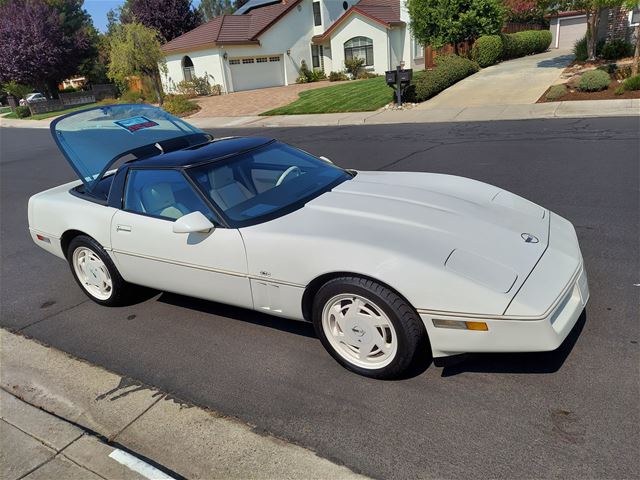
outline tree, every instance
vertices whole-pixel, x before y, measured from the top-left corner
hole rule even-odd
[[[605,9],[617,7],[625,3],[625,0],[539,0],[539,5],[546,11],[551,14],[563,11],[581,11],[585,12],[587,19],[587,34],[586,32],[588,60],[595,60],[596,54],[596,47],[598,39],[598,32],[601,14]]]
[[[225,14],[231,14],[235,9],[234,2],[231,0],[201,0],[198,10],[204,22],[207,22],[216,17]]]
[[[137,22],[155,30],[159,33],[162,41],[169,41],[193,29],[202,23],[200,12],[192,7],[192,0],[126,0],[125,4],[121,7],[119,16],[121,24]]]
[[[407,6],[411,19],[410,27],[415,37],[421,44],[428,44],[435,48],[439,48],[447,44],[454,44],[457,52],[457,44],[462,41],[474,39],[482,35],[496,34],[500,32],[504,22],[505,10],[499,0],[407,0]]]
[[[92,51],[89,31],[92,26],[90,18],[82,8],[82,0],[8,0],[0,5],[0,73],[0,82],[13,81],[24,84],[30,84],[57,96],[57,83],[76,73],[80,64],[92,55]]]
[[[131,76],[149,77],[152,81],[158,102],[162,106],[163,100],[160,79],[160,72],[166,74],[167,69],[164,55],[161,50],[161,43],[157,32],[139,23],[127,23],[116,28],[109,39],[110,63],[108,69],[108,76],[117,82],[126,83]]]
[[[543,12],[535,0],[504,0],[503,3],[507,13],[507,21],[522,23],[542,23],[543,19]]]

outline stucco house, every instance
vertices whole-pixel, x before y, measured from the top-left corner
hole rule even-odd
[[[212,83],[221,84],[223,92],[230,92],[291,84],[296,82],[302,61],[310,68],[323,70],[327,73],[344,69],[344,58],[360,57],[365,60],[365,69],[380,75],[404,61],[407,68],[423,69],[423,48],[415,42],[410,34],[408,13],[402,0],[251,0],[232,15],[222,15],[163,45],[168,71],[163,81],[165,91],[172,92],[179,81],[207,75]]]

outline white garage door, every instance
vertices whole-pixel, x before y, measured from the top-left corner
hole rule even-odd
[[[576,42],[585,36],[587,29],[586,16],[574,18],[560,18],[559,34],[558,36],[557,47],[563,49],[569,49],[573,47]]]
[[[229,63],[231,72],[234,91],[248,90],[276,86],[284,85],[284,70],[282,56],[280,55],[269,56],[236,58],[230,58]]]

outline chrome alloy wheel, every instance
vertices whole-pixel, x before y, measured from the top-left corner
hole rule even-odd
[[[111,297],[113,290],[113,286],[111,276],[105,264],[96,253],[88,248],[80,247],[74,250],[72,261],[75,273],[85,289],[90,295],[100,300],[106,300]]]
[[[393,361],[396,355],[398,347],[397,335],[391,321],[381,308],[371,301],[359,295],[351,294],[341,294],[331,298],[324,306],[322,314],[322,328],[327,339],[337,353],[348,362],[365,369],[376,369],[384,367]]]

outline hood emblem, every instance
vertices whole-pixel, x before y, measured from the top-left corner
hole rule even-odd
[[[527,233],[523,233],[522,232],[521,237],[526,243],[538,243],[539,241],[539,239],[535,236],[531,234]]]

